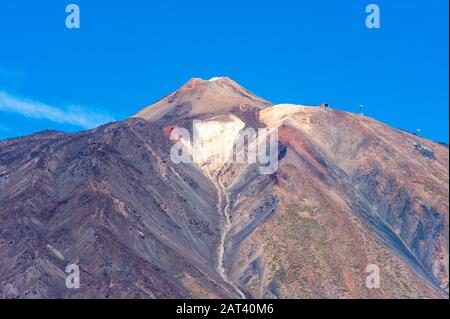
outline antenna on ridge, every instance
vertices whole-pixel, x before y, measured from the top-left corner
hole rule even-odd
[[[416,134],[415,132],[416,138],[416,146],[417,148],[421,148],[420,139],[421,129],[416,129]]]
[[[322,103],[321,102],[320,107],[325,109],[325,110],[329,109],[329,104],[327,103]]]
[[[361,103],[359,107],[360,111],[360,115],[364,115],[363,110],[364,109],[364,105],[362,104]]]

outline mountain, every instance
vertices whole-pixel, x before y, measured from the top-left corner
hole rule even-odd
[[[226,77],[217,77],[206,81],[198,78],[194,78],[189,81],[178,90],[152,105],[143,109],[133,117],[140,118],[150,121],[157,121],[169,117],[172,119],[188,119],[201,116],[204,117],[232,112],[246,113],[272,105],[272,104],[258,97],[232,80]]]
[[[260,98],[227,77],[208,80],[193,79],[178,90],[126,120],[101,126],[93,130],[72,134],[50,131],[0,142],[0,298],[448,298],[449,224],[449,147],[388,126],[368,117],[317,106],[275,105]],[[258,135],[278,133],[276,148],[277,170],[263,175],[257,162],[236,163],[227,159],[240,130],[247,128],[263,128]],[[174,163],[170,150],[180,142],[198,160],[191,163]],[[69,263],[80,266],[80,289],[66,289],[66,267]],[[366,288],[367,265],[377,265],[380,271],[380,288]],[[189,148],[189,143],[173,132],[178,127],[200,138],[201,150]],[[234,151],[243,152],[252,148],[250,144]]]

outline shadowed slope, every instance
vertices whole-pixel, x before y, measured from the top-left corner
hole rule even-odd
[[[188,165],[173,165],[168,155],[169,142],[163,135],[162,129],[142,120],[134,119],[122,123],[110,124],[88,132],[76,134],[45,134],[0,142],[0,164],[2,175],[0,186],[0,216],[1,222],[0,245],[0,296],[5,297],[122,297],[163,298],[186,297],[237,297],[236,292],[225,283],[215,271],[215,262],[219,237],[218,221],[223,217],[217,213],[216,198],[211,182],[196,168]],[[81,290],[70,290],[65,287],[65,266],[71,263],[79,264],[81,271]]]

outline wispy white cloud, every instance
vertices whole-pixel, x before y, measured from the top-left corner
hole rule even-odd
[[[14,112],[26,117],[37,119],[46,119],[56,123],[69,124],[87,129],[93,128],[105,123],[113,121],[113,117],[99,110],[95,110],[75,105],[64,107],[49,106],[50,105],[29,99],[19,98],[2,91],[0,91],[0,111]]]

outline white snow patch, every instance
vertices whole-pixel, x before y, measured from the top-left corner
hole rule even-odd
[[[204,121],[194,123],[194,133],[197,138],[194,153],[196,163],[200,163],[202,166],[207,164],[209,170],[214,171],[222,167],[232,153],[233,151],[234,143],[238,136],[241,129],[245,128],[245,123],[237,116],[231,114],[227,115],[220,115]]]
[[[223,77],[212,77],[212,78],[208,80],[208,81],[212,82],[217,81],[225,78]]]
[[[278,104],[264,109],[259,112],[259,117],[262,122],[268,126],[279,126],[285,120],[289,118],[295,114],[302,111],[304,105],[284,104]]]

